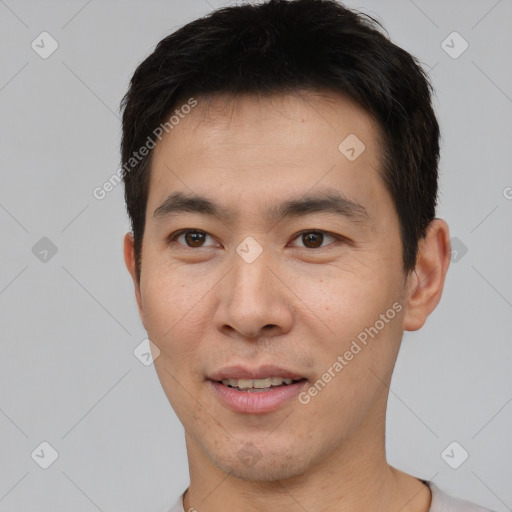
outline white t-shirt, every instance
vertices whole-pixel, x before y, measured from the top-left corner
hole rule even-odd
[[[431,504],[429,512],[495,512],[493,511],[479,506],[473,503],[447,495],[443,492],[434,484],[428,481],[422,480],[430,488],[432,496]],[[178,498],[178,499],[172,508],[167,512],[185,512],[183,504],[183,496],[186,491]]]

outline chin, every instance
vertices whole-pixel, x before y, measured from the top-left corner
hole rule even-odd
[[[268,446],[263,442],[258,446],[250,442],[240,442],[240,447],[229,453],[229,449],[233,449],[235,442],[222,453],[210,454],[210,459],[224,472],[235,478],[242,480],[258,482],[271,482],[285,480],[299,476],[307,472],[311,462],[297,446],[295,450],[282,446]]]

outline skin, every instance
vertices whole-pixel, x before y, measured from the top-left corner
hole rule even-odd
[[[393,202],[381,179],[378,155],[379,126],[366,112],[346,98],[326,93],[305,92],[289,95],[198,98],[198,105],[154,149],[139,281],[136,275],[132,233],[124,235],[125,263],[133,279],[140,316],[150,339],[161,351],[154,364],[165,393],[185,429],[191,483],[184,499],[185,511],[193,507],[200,512],[282,510],[427,512],[431,501],[431,491],[416,478],[388,465],[385,453],[385,416],[390,381],[404,330],[419,330],[440,300],[450,255],[449,231],[445,221],[434,219],[420,245],[415,271],[404,273],[399,223]],[[312,385],[325,373],[365,327],[372,326],[395,302],[403,308],[306,406],[293,399],[274,412],[256,415],[233,412],[216,399],[205,376],[229,364],[277,364],[306,377]],[[366,208],[368,218],[357,221],[325,211],[270,223],[263,214],[269,206],[329,189],[338,191]],[[227,220],[190,212],[155,221],[152,213],[171,193],[178,191],[204,196],[233,211]],[[350,162],[337,148],[349,134],[356,134],[366,148],[356,160]],[[249,235],[264,249],[256,260],[248,264],[235,249]],[[168,243],[168,235],[185,228],[208,233],[197,245],[184,236]],[[325,231],[324,239],[313,243],[297,234],[304,230]],[[257,454],[255,464],[239,458],[240,449]],[[330,238],[330,232],[345,238]]]

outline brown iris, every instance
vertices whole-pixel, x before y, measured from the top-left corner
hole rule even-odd
[[[185,236],[186,243],[191,247],[201,247],[202,244],[206,235],[207,234],[202,232],[196,231],[189,231],[184,234]]]
[[[317,248],[321,246],[323,241],[323,234],[319,232],[310,232],[302,234],[302,238],[303,242],[306,247],[311,248]],[[312,244],[310,245],[307,244]]]

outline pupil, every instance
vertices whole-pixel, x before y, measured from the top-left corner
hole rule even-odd
[[[196,232],[189,232],[185,234],[186,241],[189,246],[196,247],[200,247],[202,242],[204,241],[204,233]]]
[[[312,232],[303,235],[303,241],[306,246],[309,247],[308,243],[312,243],[314,248],[320,247],[323,241],[323,234],[321,233]]]

